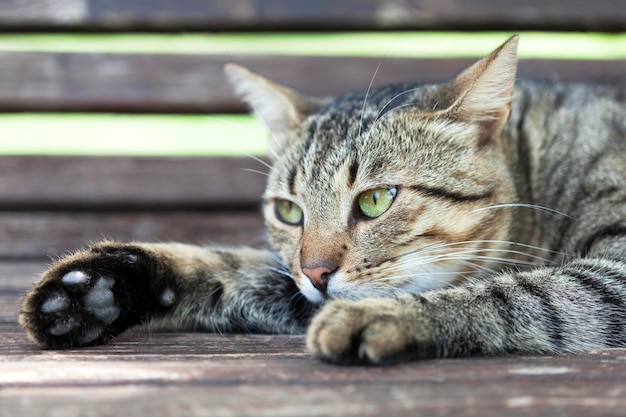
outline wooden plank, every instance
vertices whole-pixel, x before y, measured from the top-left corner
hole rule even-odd
[[[178,415],[271,416],[281,415],[300,416],[378,416],[382,415],[475,416],[614,416],[621,415],[626,404],[625,398],[626,352],[620,349],[556,357],[516,357],[445,360],[410,363],[387,368],[331,366],[311,359],[305,351],[303,337],[188,334],[133,334],[124,336],[111,346],[69,351],[37,351],[22,333],[12,328],[0,332],[0,409],[4,415],[40,415],[51,409],[67,417],[89,414],[93,416],[128,415],[172,416]]]
[[[0,0],[0,24],[7,30],[55,30],[140,31],[247,30],[383,30],[387,29],[470,30],[583,30],[620,31],[626,29],[626,11],[620,0],[595,0],[592,5],[583,0],[555,0],[548,2],[537,0],[518,2],[510,0],[494,3],[489,0],[454,1],[400,0],[320,0],[313,2],[297,2],[286,0],[236,0],[207,2],[202,0],[125,1],[121,0],[50,0],[43,2],[36,0]]]
[[[48,415],[50,410],[64,417],[130,415],[170,416],[191,415],[241,416],[381,416],[529,416],[620,416],[626,406],[626,349],[603,350],[579,355],[547,356],[516,356],[493,358],[471,358],[417,362],[382,368],[333,366],[311,359],[306,351],[303,336],[263,335],[226,335],[195,333],[158,333],[136,330],[123,335],[110,345],[84,349],[60,351],[41,351],[32,344],[15,322],[21,296],[31,279],[45,264],[39,262],[0,261],[0,309],[6,311],[7,300],[11,306],[10,317],[0,312],[0,415],[13,416]]]
[[[0,111],[74,111],[195,113],[218,112],[247,112],[246,107],[235,96],[223,73],[223,64],[233,61],[249,67],[280,82],[310,94],[322,96],[341,94],[352,90],[366,88],[380,64],[374,85],[411,80],[430,82],[447,80],[476,60],[470,59],[430,59],[355,57],[238,56],[97,54],[0,52]],[[608,83],[625,83],[626,61],[523,60],[518,69],[521,78]]]
[[[23,297],[29,287],[35,282],[38,277],[46,268],[46,262],[42,261],[31,261],[27,262],[9,261],[5,259],[0,261],[0,344],[7,340],[4,334],[8,331],[18,332],[21,338],[21,332],[17,327],[17,318]]]
[[[50,157],[28,156],[0,156],[0,210],[20,208],[49,209],[100,209],[123,208],[155,210],[174,208],[179,209],[209,210],[236,207],[240,209],[253,209],[257,207],[265,185],[266,176],[245,171],[249,169],[264,170],[264,166],[251,158],[135,157]]]
[[[173,241],[197,244],[214,244],[260,246],[265,244],[265,235],[260,211],[255,210],[248,212],[228,211],[207,213],[199,212],[108,212],[0,212],[0,259],[41,258],[53,257],[84,246],[88,243],[106,238],[125,241],[133,240],[142,241]]]

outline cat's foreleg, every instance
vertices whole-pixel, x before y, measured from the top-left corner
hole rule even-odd
[[[620,260],[598,259],[577,259],[556,267],[543,267],[532,271],[504,274],[487,281],[469,286],[386,299],[340,300],[330,303],[317,314],[309,328],[307,344],[314,355],[324,360],[339,363],[388,363],[412,359],[496,355],[508,353],[552,353],[581,352],[599,348],[626,346],[626,263]]]
[[[196,329],[225,332],[244,331],[248,332],[277,333],[303,332],[312,308],[298,292],[295,285],[274,254],[267,251],[244,248],[233,249],[209,248],[187,245],[102,242],[59,260],[46,271],[41,279],[25,297],[19,319],[31,339],[44,348],[62,348],[102,344],[134,325],[148,323],[179,330]]]

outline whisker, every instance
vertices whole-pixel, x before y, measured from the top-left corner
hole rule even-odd
[[[389,259],[389,261],[392,261],[402,257],[411,255],[431,252],[435,250],[441,250],[456,246],[459,246],[471,244],[499,244],[513,246],[517,246],[521,248],[528,249],[556,256],[564,254],[558,251],[555,251],[541,247],[518,242],[502,240],[490,240],[477,240],[463,241],[448,243],[436,243],[417,249],[405,253]],[[525,256],[530,255],[524,252],[517,253]],[[511,249],[502,248],[497,250],[503,251]],[[490,248],[485,248],[481,250],[493,249]]]
[[[399,106],[393,108],[383,115],[383,116],[387,116],[401,109],[402,109],[414,106],[414,103],[409,103]],[[384,117],[379,117],[373,122],[371,127],[369,128],[368,133],[369,134],[371,133],[377,124],[384,120]]]
[[[501,265],[526,266],[536,266],[551,262],[549,260],[538,256],[528,255],[518,251],[491,249],[488,248],[484,249],[469,249],[464,251],[432,255],[424,257],[406,259],[396,264],[384,269],[387,271],[393,271],[403,269],[408,269],[435,263],[436,262],[443,262],[453,260],[473,261],[480,260],[495,262]],[[476,255],[479,253],[490,253],[488,252],[522,254],[534,260],[522,260],[500,257],[501,256]]]
[[[416,87],[416,88],[409,89],[397,94],[392,98],[386,102],[384,106],[380,109],[374,121],[375,122],[380,118],[384,110],[395,100],[403,95],[417,91],[421,88],[420,87]]]
[[[257,162],[263,166],[269,169],[269,170],[277,173],[278,172],[276,168],[274,167],[269,163],[260,158],[243,151],[242,150],[241,154],[248,157]]]
[[[273,260],[282,268],[287,271],[289,271],[289,269],[287,265],[279,254],[275,252],[270,252],[270,255]]]
[[[544,213],[556,216],[561,216],[569,218],[573,218],[565,213],[564,213],[554,209],[548,207],[531,204],[519,203],[511,203],[509,204],[501,204],[495,205],[479,208],[472,210],[472,212],[477,212],[486,210],[502,208],[519,207],[526,208],[535,209]]]
[[[266,172],[258,170],[246,168],[242,168],[239,170],[244,171],[259,174],[264,175],[262,176],[270,177],[270,174]]]
[[[358,136],[360,136],[362,131],[364,115],[368,97],[371,90],[376,77],[382,65],[382,60],[378,65],[373,75],[365,95],[362,108],[360,117],[359,126]]]
[[[398,288],[397,283],[398,280],[411,279],[419,278],[420,276],[427,277],[430,281],[435,283],[442,284],[441,288],[450,287],[454,285],[452,282],[440,279],[433,278],[434,274],[425,272],[423,273],[419,273],[402,275],[398,275],[390,277],[377,280],[376,282]],[[463,271],[459,274],[471,273],[474,271]]]
[[[277,274],[291,278],[293,278],[293,276],[290,272],[283,269],[278,268],[270,266],[266,266],[267,269],[273,272],[276,272]]]
[[[497,274],[495,273],[499,272],[492,268],[474,263],[472,260],[466,260],[461,262],[462,265],[467,266],[474,269],[474,272],[479,272],[477,271],[483,272],[489,274]]]
[[[523,255],[536,260],[541,262],[539,263],[545,263],[550,261],[545,258],[539,256],[526,254],[522,252],[518,251],[502,249],[503,250],[486,248],[482,249],[468,249],[467,250],[449,253],[445,253],[436,255],[431,255],[427,257],[421,257],[416,259],[438,259],[450,256],[456,256],[463,255],[468,257],[468,259],[476,259],[480,257],[480,255],[474,255],[481,253],[498,253]],[[512,263],[533,262],[531,261],[519,260],[508,258],[500,258],[505,259]]]
[[[532,266],[536,266],[541,264],[536,262],[531,261],[517,260],[513,260],[509,258],[498,257],[490,256],[479,255],[477,256],[472,256],[469,260],[479,260],[494,261],[504,265],[511,265],[518,266],[516,265]],[[460,259],[467,260],[468,258],[461,256],[452,256],[448,258],[441,258],[444,260],[456,260]]]
[[[242,131],[246,130],[242,127],[241,123],[231,120],[216,115],[212,115],[207,118],[214,122],[218,122],[222,124],[237,128]],[[271,138],[276,142],[276,137],[267,124],[266,122],[259,117],[255,117],[256,120],[264,125]],[[238,152],[248,156],[245,152]],[[276,156],[274,152],[271,152]]]
[[[268,151],[276,158],[280,157],[279,156],[277,152],[272,146],[272,144],[277,144],[278,146],[279,142],[277,136],[271,129],[267,122],[259,117],[257,119],[263,124],[266,130],[269,134],[271,139],[269,144],[268,147]]]

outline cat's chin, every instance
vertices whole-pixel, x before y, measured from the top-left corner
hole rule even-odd
[[[298,287],[300,291],[306,298],[310,302],[317,305],[321,304],[325,301],[327,297],[320,292],[320,291],[315,288],[309,280],[305,278],[300,280]]]

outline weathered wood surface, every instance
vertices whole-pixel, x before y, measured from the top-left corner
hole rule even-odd
[[[523,1],[502,0],[495,3],[490,0],[455,1],[451,0],[430,1],[426,0],[321,0],[308,2],[283,0],[180,0],[172,1],[78,0],[0,0],[0,25],[9,30],[65,30],[120,31],[137,30],[141,31],[216,30],[369,30],[373,29],[484,30],[585,30],[618,31],[626,29],[626,11],[621,0],[596,0],[592,4],[583,0]]]
[[[59,254],[84,246],[89,242],[107,239],[126,241],[171,241],[198,244],[245,245],[258,247],[267,245],[260,210],[252,210],[248,212],[223,212],[148,211],[134,212],[114,211],[96,212],[74,211],[52,212],[0,212],[0,259],[26,259],[55,257]]]
[[[133,330],[109,346],[63,351],[39,351],[15,323],[21,297],[33,278],[46,266],[41,262],[1,262],[0,266],[0,416],[155,416],[404,416],[568,416],[621,416],[626,405],[626,350],[619,349],[555,357],[516,357],[443,360],[410,363],[386,368],[333,366],[310,358],[301,336],[224,335],[192,333],[152,333]]]
[[[266,167],[252,158],[152,157],[74,157],[0,156],[0,210],[33,208],[38,210],[81,209],[93,210],[114,209],[143,209],[148,211],[167,209],[221,210],[228,208],[239,210],[255,209],[258,205],[267,179],[264,175],[246,170],[267,171]]]
[[[174,158],[0,156],[0,259],[15,259],[48,257],[84,246],[87,242],[105,239],[152,241],[175,241],[199,244],[264,245],[265,237],[260,210],[260,202],[266,178],[262,175],[245,171],[245,169],[266,170],[261,163],[250,158]]]
[[[175,241],[199,244],[240,244],[258,246],[265,242],[260,203],[266,179],[264,175],[249,172],[245,169],[266,170],[261,163],[250,158],[172,158],[0,156],[0,259],[46,258],[84,246],[86,242],[105,239],[152,241]]]
[[[432,59],[353,57],[158,55],[142,54],[103,54],[0,52],[0,111],[52,111],[168,113],[247,112],[246,107],[234,94],[223,73],[223,65],[228,62],[237,62],[280,82],[310,94],[321,96],[342,94],[352,90],[366,88],[376,73],[373,85],[412,80],[424,82],[442,81],[450,78],[475,61],[474,59]],[[603,83],[625,83],[626,61],[522,60],[519,65],[519,77],[546,80],[579,81]]]
[[[6,416],[57,415],[67,417],[88,415],[95,416],[194,416],[205,415],[228,416],[482,416],[619,416],[626,406],[624,373],[626,369],[626,351],[617,350],[577,356],[468,359],[414,363],[388,368],[338,367],[314,361],[304,350],[302,337],[268,336],[228,336],[191,334],[127,335],[114,345],[102,348],[62,352],[37,352],[19,332],[3,331],[0,364],[0,414]]]

